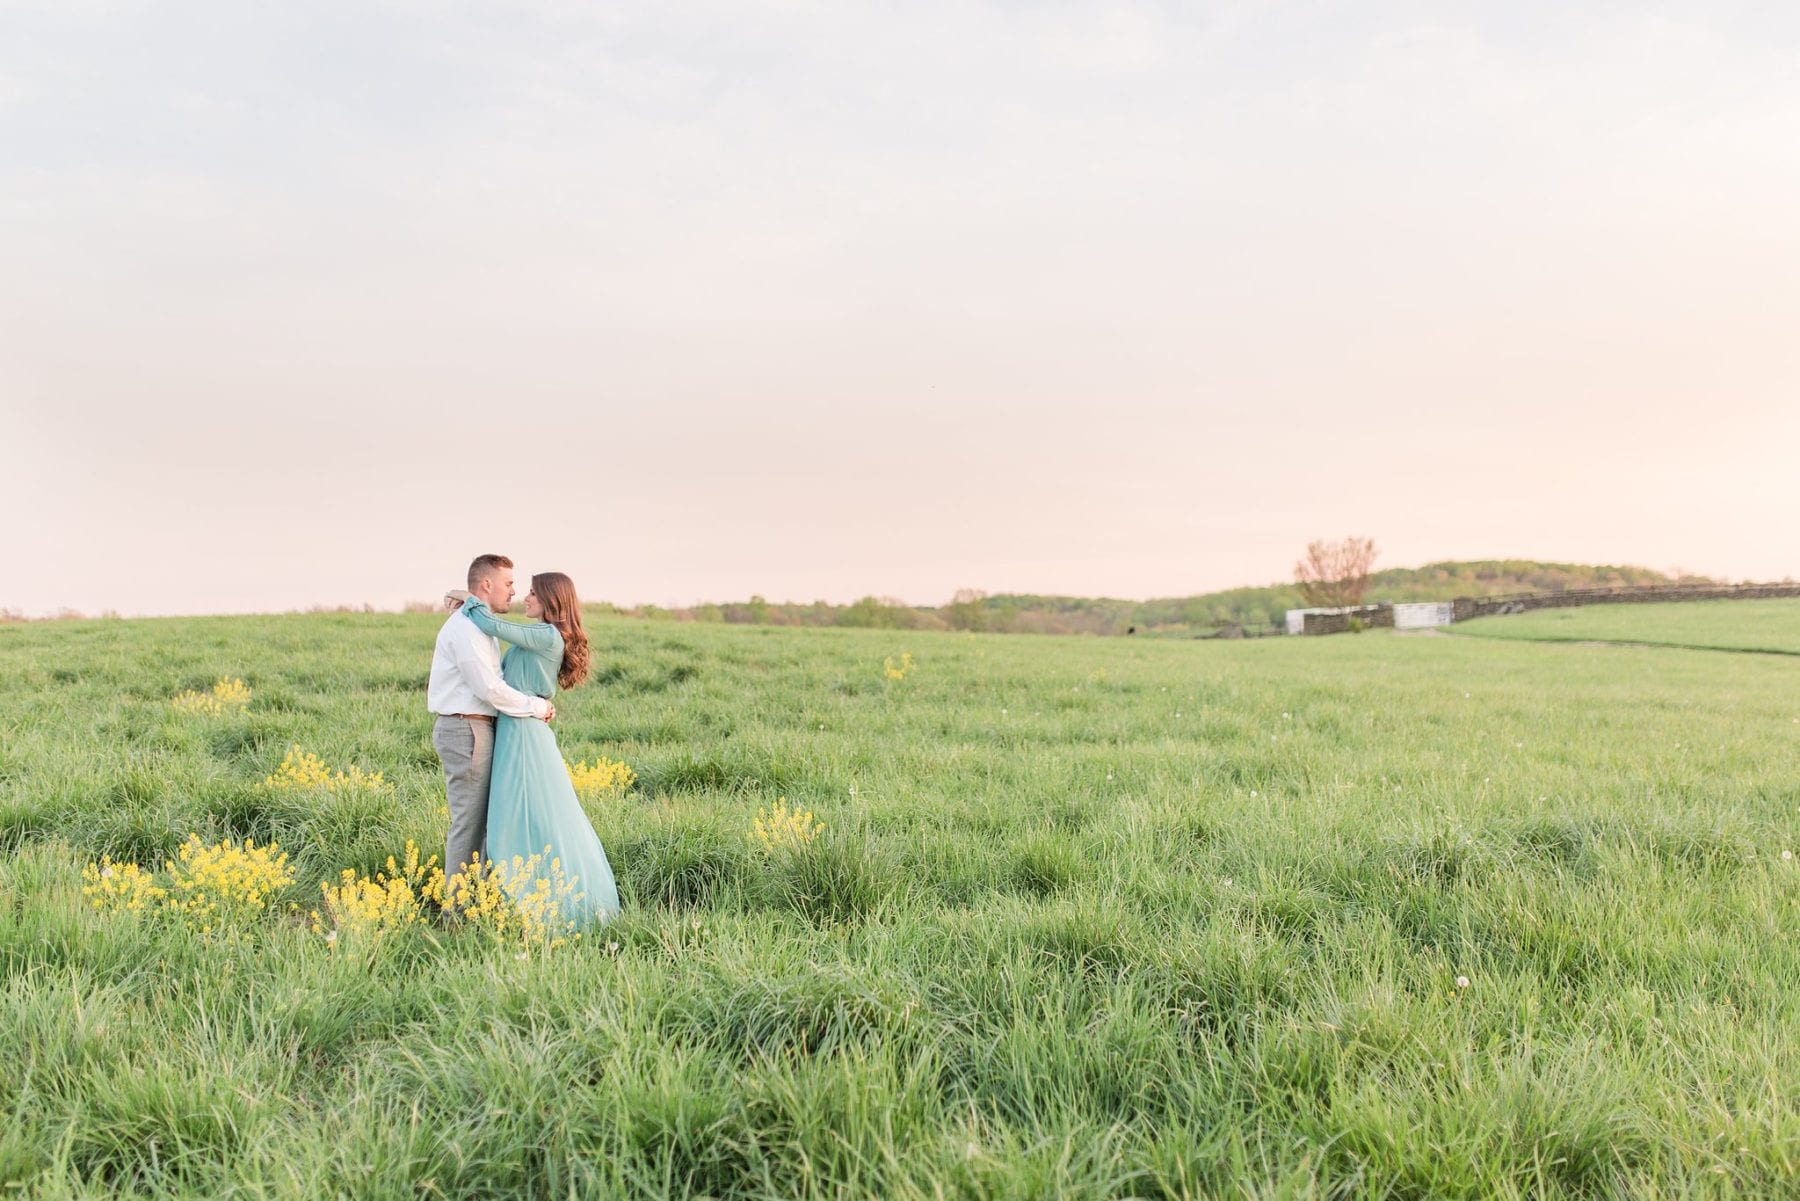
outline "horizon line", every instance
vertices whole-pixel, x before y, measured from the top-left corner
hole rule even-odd
[[[408,615],[442,612],[439,602],[408,599],[396,607],[378,606],[371,602],[323,604],[277,609],[252,609],[215,612],[125,613],[110,607],[91,613],[65,606],[52,611],[27,612],[0,605],[0,625],[55,621],[146,620],[216,617],[261,617],[348,614]],[[582,608],[604,606],[622,614],[650,608],[670,613],[690,612],[703,607],[760,603],[775,606],[846,608],[870,599],[885,605],[918,610],[937,610],[956,603],[955,598],[936,603],[917,603],[893,596],[868,593],[849,601],[835,602],[817,598],[805,601],[791,599],[775,601],[753,592],[748,598],[728,600],[700,600],[675,604],[644,600],[628,604],[603,599],[583,600]],[[1796,583],[1791,574],[1778,579],[1757,580],[1688,572],[1676,577],[1669,572],[1632,564],[1594,564],[1528,559],[1474,559],[1466,560],[1437,560],[1414,567],[1395,566],[1380,571],[1419,571],[1437,565],[1500,562],[1535,563],[1545,567],[1587,567],[1655,572],[1674,584],[1703,581],[1723,586],[1747,587]],[[1263,584],[1242,584],[1203,592],[1135,598],[1119,596],[967,589],[979,593],[982,600],[1018,596],[1141,604],[1192,599],[1238,591],[1300,586],[1294,581],[1280,581]],[[1653,589],[1656,584],[1633,586]],[[1382,572],[1370,572],[1371,579]]]

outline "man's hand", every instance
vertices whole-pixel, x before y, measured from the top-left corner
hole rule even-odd
[[[554,703],[546,699],[547,710],[544,719],[547,723],[554,720],[556,713]]]

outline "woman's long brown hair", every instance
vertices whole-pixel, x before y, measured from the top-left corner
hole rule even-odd
[[[564,651],[558,678],[559,687],[566,690],[576,687],[587,678],[590,668],[589,642],[583,625],[579,600],[573,584],[568,576],[557,572],[547,572],[532,575],[531,590],[538,597],[544,620],[559,629],[564,641]]]

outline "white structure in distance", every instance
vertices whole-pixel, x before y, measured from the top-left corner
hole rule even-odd
[[[1394,629],[1418,629],[1450,625],[1453,620],[1453,602],[1440,602],[1393,604]],[[1304,634],[1304,618],[1309,614],[1332,614],[1362,611],[1366,606],[1348,607],[1318,607],[1287,610],[1285,616],[1285,631],[1291,635]]]
[[[1421,629],[1452,624],[1454,607],[1452,602],[1417,603],[1397,604],[1393,606],[1395,629]]]

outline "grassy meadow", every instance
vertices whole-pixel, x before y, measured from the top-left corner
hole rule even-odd
[[[1800,716],[1800,664],[1782,656],[1389,634],[1218,642],[592,622],[598,678],[559,700],[558,733],[568,759],[622,758],[638,775],[630,792],[588,803],[619,878],[625,916],[574,946],[529,952],[436,924],[407,928],[366,949],[329,945],[300,917],[342,867],[373,871],[411,839],[441,854],[443,790],[422,697],[437,618],[427,614],[28,623],[0,633],[0,1188],[33,1196],[380,1197],[1529,1197],[1793,1195],[1800,1168]],[[280,840],[297,873],[276,914],[239,934],[206,936],[156,915],[97,913],[82,897],[82,868],[100,857],[160,864],[190,835]],[[1649,606],[1500,618],[1468,630],[1501,633],[1588,618],[1621,641],[1714,642],[1800,638],[1800,602],[1731,602],[1682,614]],[[277,793],[260,786],[294,745],[394,787]],[[770,855],[746,837],[758,811],[784,797],[827,824],[813,844]],[[215,716],[171,700],[240,676],[252,697]]]
[[[1667,604],[1611,605],[1546,610],[1477,620],[1456,626],[1457,633],[1487,637],[1545,641],[1620,642],[1721,650],[1756,651],[1800,655],[1800,602],[1792,599],[1718,600]]]

